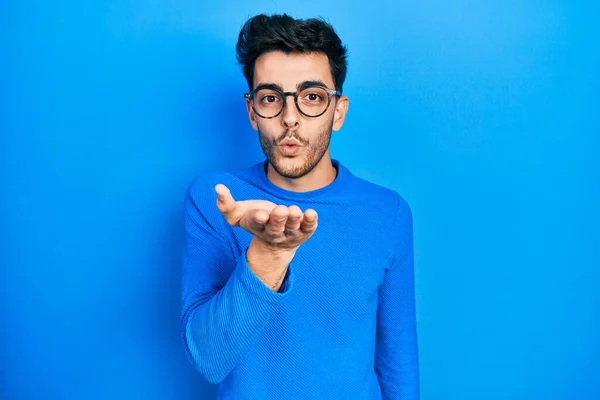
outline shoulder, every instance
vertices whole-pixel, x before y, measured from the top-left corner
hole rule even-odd
[[[209,172],[197,175],[192,179],[187,188],[186,193],[186,198],[190,198],[194,200],[199,200],[204,198],[213,196],[214,188],[218,183],[222,183],[229,173],[224,172]]]
[[[214,171],[202,173],[195,176],[189,183],[185,192],[183,208],[186,227],[189,232],[200,232],[216,234],[223,239],[231,236],[231,229],[216,206],[217,198],[215,187],[218,183],[226,185],[230,190],[234,191],[242,186],[248,175],[254,167],[248,167],[233,172],[219,171]]]
[[[364,202],[372,207],[376,208],[386,215],[390,222],[397,224],[397,220],[401,219],[412,219],[412,215],[411,208],[408,202],[402,194],[396,190],[367,180],[353,175],[353,184],[355,195],[359,197]]]
[[[247,177],[256,166],[251,166],[231,172],[223,171],[211,171],[195,175],[188,185],[184,197],[184,212],[187,218],[196,220],[206,224],[213,225],[216,230],[226,230],[226,227],[218,228],[221,224],[222,216],[216,205],[217,197],[215,187],[218,184],[224,184],[233,192],[242,187],[244,182],[250,178]]]

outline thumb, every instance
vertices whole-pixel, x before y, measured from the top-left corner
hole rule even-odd
[[[217,207],[225,216],[227,219],[231,215],[236,208],[236,203],[232,196],[230,191],[225,185],[221,184],[217,184],[215,187],[215,191],[217,194]]]

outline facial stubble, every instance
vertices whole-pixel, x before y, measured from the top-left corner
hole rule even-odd
[[[333,128],[333,117],[331,123],[331,125],[316,136],[314,140],[310,142],[302,137],[296,132],[291,132],[287,131],[275,139],[271,139],[265,136],[258,126],[258,133],[260,142],[263,152],[274,169],[278,174],[286,178],[293,179],[301,178],[311,172],[315,167],[319,163],[329,147]],[[294,139],[301,143],[304,147],[304,162],[300,165],[296,165],[292,167],[287,167],[280,162],[281,158],[288,158],[275,152],[279,143],[287,139]]]

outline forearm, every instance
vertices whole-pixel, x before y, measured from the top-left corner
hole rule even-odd
[[[186,343],[196,368],[206,380],[212,383],[219,383],[237,365],[257,336],[262,330],[272,314],[279,306],[289,289],[289,285],[280,293],[276,293],[266,286],[250,269],[246,262],[241,259],[224,287],[207,301],[192,307],[184,319]]]
[[[267,287],[276,292],[280,289],[287,271],[288,267],[294,256],[296,250],[282,249],[278,249],[270,247],[254,236],[247,250],[246,257],[249,267],[252,271]]]
[[[390,265],[385,274],[384,281],[379,291],[378,321],[377,328],[376,357],[376,367],[380,380],[383,400],[401,399],[412,400],[418,400],[420,396],[418,344],[415,299],[414,261],[412,217],[408,203],[400,202],[394,230],[397,239],[392,249],[390,261]]]

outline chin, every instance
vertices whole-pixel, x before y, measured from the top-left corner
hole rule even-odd
[[[280,175],[287,178],[293,179],[302,177],[308,173],[304,159],[300,157],[277,157],[272,164],[276,172]]]

